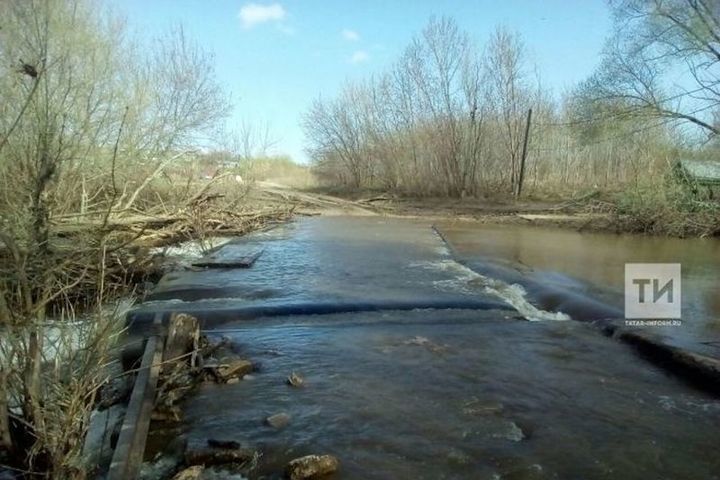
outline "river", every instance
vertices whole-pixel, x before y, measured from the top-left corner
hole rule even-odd
[[[236,385],[206,385],[184,405],[189,443],[201,445],[209,438],[237,440],[264,452],[255,476],[279,472],[288,460],[308,453],[333,453],[341,459],[341,479],[421,478],[434,479],[602,479],[625,478],[711,479],[720,477],[720,458],[711,447],[720,426],[720,401],[638,356],[631,348],[599,333],[586,319],[621,310],[623,264],[628,261],[682,262],[683,268],[683,324],[660,332],[672,342],[717,356],[719,247],[718,241],[656,239],[444,221],[436,225],[447,245],[429,221],[375,217],[314,217],[226,244],[219,253],[231,256],[264,249],[252,269],[177,272],[165,277],[139,314],[165,308],[196,313],[210,335],[230,337],[236,349],[259,364],[260,371]],[[290,414],[290,424],[279,431],[263,425],[263,418],[281,411]],[[305,387],[293,390],[284,380],[293,371],[306,379]]]

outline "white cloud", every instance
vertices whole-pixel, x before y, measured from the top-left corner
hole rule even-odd
[[[368,61],[370,57],[368,53],[366,51],[362,50],[357,50],[359,51],[354,52],[352,56],[350,58],[350,63],[357,64],[362,63]]]
[[[238,16],[240,19],[244,28],[248,29],[254,27],[255,25],[267,22],[283,20],[286,16],[286,12],[283,6],[279,3],[267,4],[248,3],[241,8]]]
[[[345,40],[353,42],[360,40],[360,35],[355,31],[348,29],[344,29],[340,32],[342,36]]]

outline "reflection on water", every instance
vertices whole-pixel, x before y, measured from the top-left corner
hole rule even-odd
[[[414,312],[288,318],[280,322],[265,318],[222,333],[229,336],[247,356],[262,363],[260,372],[239,384],[223,386],[208,385],[186,406],[190,443],[203,444],[207,438],[238,439],[250,445],[260,445],[264,455],[260,473],[280,470],[290,458],[311,453],[333,453],[342,460],[341,479],[423,478],[512,479],[718,478],[720,456],[704,453],[720,427],[720,402],[692,390],[638,358],[629,349],[603,337],[586,324],[574,322],[525,322],[503,318],[503,312],[420,311]],[[262,424],[266,415],[287,412],[292,420],[285,429],[275,430]],[[306,378],[306,387],[294,390],[283,381],[291,371],[299,372]]]

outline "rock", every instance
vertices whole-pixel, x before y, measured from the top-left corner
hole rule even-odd
[[[174,476],[172,480],[199,480],[202,476],[204,470],[204,466],[198,465],[186,469],[180,472]]]
[[[272,415],[266,418],[265,422],[267,425],[277,429],[283,428],[289,424],[290,420],[290,416],[285,413],[277,413],[279,414]]]
[[[165,365],[161,373],[156,398],[156,407],[158,410],[167,409],[172,409],[191,393],[201,380],[196,371],[189,368],[187,364],[180,361]]]
[[[433,342],[428,339],[428,338],[420,336],[416,336],[402,343],[405,345],[420,346],[425,348],[431,352],[436,354],[440,354],[447,353],[450,348],[446,345],[440,345]]]
[[[164,478],[175,478],[171,476],[179,470],[182,463],[182,458],[165,455],[160,455],[151,462],[146,462],[142,464],[136,480],[154,480]]]
[[[240,378],[236,377],[235,377],[228,379],[226,382],[226,384],[230,385],[231,384],[235,384],[240,382]]]
[[[208,439],[207,442],[208,446],[212,448],[229,449],[240,449],[240,444],[236,441],[230,440],[226,440]]]
[[[254,450],[245,448],[222,449],[216,448],[202,448],[198,449],[189,449],[185,455],[185,461],[188,466],[199,465],[209,466],[213,465],[222,465],[232,463],[242,464],[254,458],[256,452]]]
[[[304,378],[294,372],[292,372],[290,376],[287,379],[287,383],[292,386],[295,387],[301,387],[304,383]]]
[[[230,378],[241,378],[245,375],[253,371],[253,365],[249,360],[239,359],[213,367],[214,373],[218,381],[225,384]]]
[[[119,418],[115,423],[110,434],[110,446],[113,451],[116,448],[120,435],[122,428],[124,417],[124,412],[123,417]]]
[[[329,455],[308,455],[290,461],[286,468],[286,476],[291,480],[301,480],[315,478],[333,473],[339,468],[340,461],[335,456]]]
[[[514,422],[511,421],[506,424],[506,427],[504,431],[493,434],[492,436],[496,438],[503,438],[515,442],[519,442],[525,439],[526,436],[522,429]]]

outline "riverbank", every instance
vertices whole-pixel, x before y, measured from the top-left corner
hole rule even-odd
[[[498,196],[487,198],[408,197],[364,190],[350,191],[333,189],[315,189],[304,194],[329,198],[337,198],[378,214],[405,217],[417,217],[421,218],[471,220],[483,223],[553,227],[585,232],[626,233],[684,238],[720,236],[720,206],[706,203],[692,211],[681,211],[659,204],[654,209],[635,204],[629,206],[622,193],[608,194],[593,192],[570,198],[552,197],[530,197],[521,201],[509,196]]]
[[[125,312],[119,308],[108,308],[120,299],[141,300],[154,289],[158,281],[169,272],[192,268],[187,259],[210,257],[219,237],[239,237],[286,221],[293,216],[293,204],[282,199],[265,199],[251,185],[216,181],[199,181],[187,185],[184,192],[170,191],[171,200],[141,203],[141,207],[129,209],[111,208],[49,216],[46,220],[45,241],[38,246],[25,240],[20,229],[0,234],[0,323],[5,331],[0,345],[3,362],[0,379],[0,464],[14,470],[42,471],[55,478],[85,478],[96,462],[87,458],[99,439],[91,436],[86,440],[87,430],[108,389],[112,392],[118,379],[123,383],[128,377],[121,369],[121,340],[125,326]],[[99,440],[106,434],[104,423]]]

